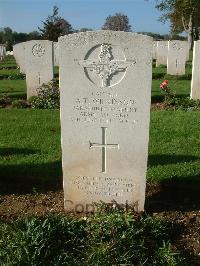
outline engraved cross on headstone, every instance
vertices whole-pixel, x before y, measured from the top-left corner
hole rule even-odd
[[[106,133],[107,128],[105,127],[101,127],[102,129],[102,144],[97,143],[93,143],[89,142],[89,147],[90,149],[95,148],[102,148],[102,172],[105,173],[106,173],[106,165],[107,159],[106,161],[107,149],[110,148],[115,148],[119,149],[119,144],[107,144]]]
[[[120,72],[125,71],[127,67],[131,65],[137,63],[133,60],[134,61],[118,60],[112,60],[111,47],[110,45],[106,44],[102,44],[101,47],[101,51],[99,55],[99,59],[98,61],[88,60],[81,60],[80,59],[79,64],[85,68],[91,70],[97,74],[98,74],[101,79],[102,82],[101,87],[107,87],[109,86],[109,82],[112,76],[118,72]]]

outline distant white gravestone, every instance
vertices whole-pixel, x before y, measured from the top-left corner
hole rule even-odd
[[[58,38],[60,53],[59,59],[60,73],[61,108],[62,156],[64,187],[65,209],[69,211],[82,212],[88,212],[94,209],[93,203],[102,201],[108,203],[114,201],[120,204],[126,204],[134,206],[136,211],[140,211],[144,209],[148,147],[150,111],[152,70],[152,37],[131,33],[108,31],[99,31],[74,34]]]
[[[193,59],[193,64],[192,75],[191,92],[190,97],[193,99],[200,99],[200,41],[196,41],[194,42]]]
[[[158,67],[160,65],[167,65],[167,61],[168,47],[168,41],[157,41],[157,50],[156,50],[157,52],[156,57],[157,55],[156,60],[156,66]]]
[[[178,41],[169,41],[168,44],[168,48],[167,67],[167,74],[176,75],[184,75],[185,73],[186,55],[186,50],[185,43],[182,41]]]
[[[26,73],[26,69],[25,54],[25,47],[27,42],[20,42],[22,43],[15,44],[13,47],[13,54],[15,58],[17,64],[18,64],[20,68],[20,72],[24,74]]]
[[[6,47],[2,44],[0,44],[0,60],[3,60],[5,58],[6,54]]]
[[[153,44],[153,57],[152,55],[153,59],[155,59],[157,58],[157,41],[154,41]]]
[[[52,80],[54,75],[53,68],[53,42],[46,40],[34,40],[26,42],[25,49],[26,74],[27,94],[27,98],[37,95],[37,88],[41,86],[43,83],[47,83],[51,81]]]
[[[54,54],[54,66],[59,66],[59,49],[58,42],[54,42],[53,45],[54,50],[53,48]]]

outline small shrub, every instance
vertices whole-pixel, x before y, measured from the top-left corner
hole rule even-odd
[[[170,109],[176,110],[193,111],[199,111],[200,109],[200,100],[195,100],[191,99],[188,97],[183,97],[179,98],[175,97],[174,98],[168,99],[164,101],[165,107],[167,109],[172,110]]]
[[[165,79],[178,80],[191,80],[192,78],[192,74],[177,75],[173,75],[167,74],[165,75]]]
[[[11,99],[7,96],[4,96],[0,97],[0,108],[4,108],[8,106],[9,104],[10,106],[12,102]]]
[[[21,74],[14,74],[8,75],[7,79],[12,80],[24,80],[26,78],[25,74],[19,73]]]
[[[165,77],[165,73],[153,73],[152,76],[153,79],[163,79]]]
[[[43,84],[39,89],[38,87],[38,96],[31,97],[29,100],[29,102],[32,108],[37,109],[58,109],[60,106],[60,93],[59,88],[58,81],[54,79],[54,80],[47,84]]]
[[[18,100],[14,100],[12,103],[12,107],[15,108],[21,109],[22,108],[26,108],[30,107],[30,105],[26,100],[20,99]]]

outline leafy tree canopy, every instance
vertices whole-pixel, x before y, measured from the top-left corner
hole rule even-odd
[[[116,14],[112,16],[110,15],[107,17],[105,22],[102,28],[104,30],[122,31],[129,32],[131,31],[131,25],[129,23],[129,18],[125,15],[121,13],[116,13]]]
[[[167,20],[169,20],[171,24],[171,32],[177,34],[175,33],[180,33],[184,31],[188,34],[188,41],[192,48],[192,43],[194,39],[199,39],[200,29],[200,0],[156,0],[156,8],[162,12],[163,13],[160,19],[163,23]]]
[[[43,26],[41,29],[39,26],[39,30],[43,39],[45,39],[53,41],[57,41],[60,36],[69,34],[73,32],[71,24],[63,18],[58,15],[58,10],[59,10],[57,6],[54,6],[53,9],[53,14],[48,16],[46,20],[47,21],[43,21]]]

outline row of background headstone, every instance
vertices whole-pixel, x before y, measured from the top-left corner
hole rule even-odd
[[[0,60],[3,60],[5,58],[6,54],[6,47],[2,44],[0,44]]]
[[[17,44],[13,46],[13,52],[17,63],[20,67],[20,72],[26,74],[27,92],[27,98],[28,98],[37,94],[36,89],[44,83],[47,83],[54,78],[54,71],[53,73],[54,66],[59,66],[59,50],[58,43],[45,40],[36,40],[32,41],[29,41]],[[167,65],[167,73],[173,75],[181,75],[185,74],[185,67],[187,59],[189,59],[189,47],[187,42],[183,41],[158,41],[153,43],[153,58],[156,59],[156,65]],[[198,71],[200,58],[198,52],[199,42],[195,42],[193,58],[193,64],[191,94],[191,98],[196,99],[200,98],[199,78]]]
[[[167,65],[167,73],[173,75],[184,75],[185,73],[185,69],[186,61],[189,60],[189,47],[188,42],[184,41],[174,40],[170,41],[158,41],[154,42],[153,47],[153,59],[156,59],[156,66],[163,65]]]

